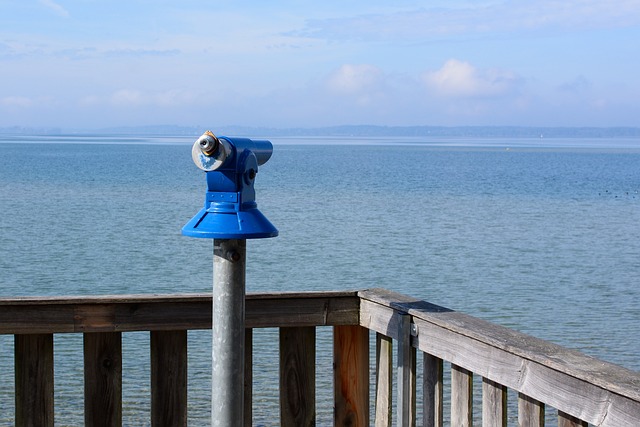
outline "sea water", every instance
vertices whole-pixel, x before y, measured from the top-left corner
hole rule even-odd
[[[271,138],[275,153],[256,175],[257,206],[280,231],[280,237],[248,242],[247,292],[387,288],[492,321],[639,371],[640,365],[640,141],[630,139],[318,138]],[[190,148],[194,138],[85,136],[3,137],[0,141],[0,296],[211,292],[212,241],[182,237],[179,229],[203,206],[206,176],[191,163]],[[82,425],[82,336],[60,334],[55,336],[56,418],[67,425]],[[148,333],[124,334],[124,425],[144,425],[149,418]],[[257,425],[278,425],[277,382],[277,330],[254,331],[256,354],[254,380],[254,418]],[[210,331],[189,332],[189,418],[192,425],[208,424],[211,398],[210,369]],[[13,337],[0,335],[0,426],[13,423]],[[318,425],[331,425],[331,361],[325,348],[318,357]],[[318,346],[330,342],[330,331],[319,330]]]

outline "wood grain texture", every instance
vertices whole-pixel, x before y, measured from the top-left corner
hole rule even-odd
[[[398,423],[398,427],[409,427],[415,425],[415,412],[416,368],[416,358],[415,351],[411,344],[411,319],[409,315],[402,315],[398,324],[398,356],[397,360],[398,390],[398,401],[397,405]]]
[[[382,290],[372,290],[359,293],[362,297],[360,321],[362,325],[397,339],[397,324],[402,313],[409,313],[418,329],[418,336],[412,341],[417,348],[519,392],[591,424],[603,426],[635,425],[640,417],[640,373],[629,370],[497,325],[402,295]]]
[[[178,427],[187,425],[187,331],[152,331],[150,336],[151,358],[151,426],[156,427]]]
[[[369,423],[369,331],[359,326],[335,326],[334,331],[334,400],[335,404],[334,417],[334,425],[349,427],[367,427]]]
[[[588,427],[588,423],[587,423],[560,411],[558,413],[558,427]]]
[[[244,361],[244,397],[243,401],[244,407],[244,427],[251,427],[253,424],[253,347],[253,329],[249,328],[245,328],[245,343],[244,350],[245,348]]]
[[[532,398],[521,393],[518,394],[518,427],[543,427],[545,419],[545,408],[544,404]]]
[[[122,427],[122,341],[120,332],[107,332],[103,333],[84,333],[84,365],[85,427]]]
[[[376,337],[376,393],[375,416],[375,427],[388,427],[392,425],[392,410],[393,406],[392,399],[393,379],[392,358],[393,348],[393,342],[391,338],[377,332]]]
[[[315,347],[316,343],[315,327],[289,327],[280,329],[280,406],[281,426],[290,427],[308,427],[315,426],[316,418],[315,383],[316,372],[315,367]]]
[[[0,299],[0,334],[132,331],[211,329],[211,295],[199,294],[179,295],[128,295],[114,296],[41,298],[27,297]],[[359,323],[359,300],[355,292],[299,293],[251,294],[246,295],[246,327],[317,326],[350,325]]]
[[[509,352],[537,363],[544,364],[553,369],[571,376],[581,378],[601,387],[640,402],[640,373],[586,355],[577,351],[570,349],[458,312],[407,296],[393,292],[380,289],[373,289],[358,292],[362,300],[374,302],[402,313],[407,313],[426,322],[446,329],[457,335],[474,339],[497,349]],[[394,334],[387,334],[395,339]]]
[[[470,427],[473,425],[473,373],[457,365],[451,365],[451,426]]]
[[[426,427],[443,427],[443,360],[427,353],[423,353],[423,426]]]
[[[417,352],[415,348],[411,346],[410,351],[410,361],[411,365],[410,372],[410,397],[409,418],[410,422],[409,425],[415,427],[417,419]]]
[[[482,422],[483,427],[507,427],[507,388],[483,377],[482,392]]]
[[[53,334],[32,334],[30,335],[15,335],[14,339],[15,365],[15,421],[17,427],[46,427],[54,425],[54,373]]]
[[[533,400],[560,409],[560,422],[609,426],[636,425],[640,417],[640,374],[559,346],[457,312],[406,296],[384,290],[374,289],[357,292],[326,292],[259,294],[247,295],[247,327],[300,327],[329,325],[348,329],[357,324],[394,339],[399,339],[402,316],[410,316],[419,333],[411,339],[411,346],[440,361],[444,360],[480,376],[493,383],[508,387]],[[141,330],[160,331],[211,328],[211,295],[138,295],[42,298],[26,297],[0,299],[0,334],[50,334],[72,332],[86,332],[88,336]],[[96,356],[98,350],[86,345],[86,354]],[[437,414],[433,422],[437,424]]]

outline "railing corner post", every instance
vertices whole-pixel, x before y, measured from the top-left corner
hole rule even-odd
[[[415,425],[415,391],[416,383],[415,379],[416,361],[415,352],[412,347],[411,342],[411,316],[408,314],[401,314],[398,326],[398,355],[397,360],[398,370],[398,401],[397,405],[398,419],[397,423],[399,427],[409,427]]]

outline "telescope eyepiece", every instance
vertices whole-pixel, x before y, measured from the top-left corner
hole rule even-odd
[[[273,147],[270,141],[262,140],[253,140],[246,138],[231,138],[224,136],[220,138],[216,137],[211,131],[207,131],[195,141],[192,147],[192,160],[198,168],[207,172],[213,171],[223,167],[239,167],[240,161],[252,153],[258,166],[267,162],[271,156]],[[238,163],[235,166],[233,162]]]
[[[220,141],[211,131],[207,131],[199,138],[197,142],[203,154],[207,156],[215,156],[217,153],[220,146]]]

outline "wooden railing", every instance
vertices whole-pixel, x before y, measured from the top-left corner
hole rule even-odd
[[[450,406],[449,425],[470,426],[481,418],[483,426],[506,426],[508,409],[507,389],[517,393],[517,414],[519,426],[544,426],[545,411],[558,410],[558,426],[640,426],[640,374],[470,316],[381,289],[352,292],[249,294],[246,303],[246,333],[245,425],[251,425],[252,405],[252,332],[253,328],[280,327],[280,424],[284,426],[315,425],[316,326],[334,327],[334,424],[339,426],[398,425],[442,426],[445,422],[444,401]],[[15,424],[19,426],[53,426],[53,334],[84,333],[84,414],[86,426],[118,426],[122,424],[122,332],[151,331],[151,424],[155,426],[179,426],[187,424],[187,330],[211,328],[211,297],[206,295],[129,295],[121,296],[0,299],[0,334],[15,335]],[[481,415],[474,416],[473,375],[482,377]],[[370,367],[370,330],[376,332],[375,365]],[[375,372],[375,399],[370,399],[370,372]],[[450,381],[445,381],[444,366],[450,366]],[[423,372],[416,371],[419,353]]]

